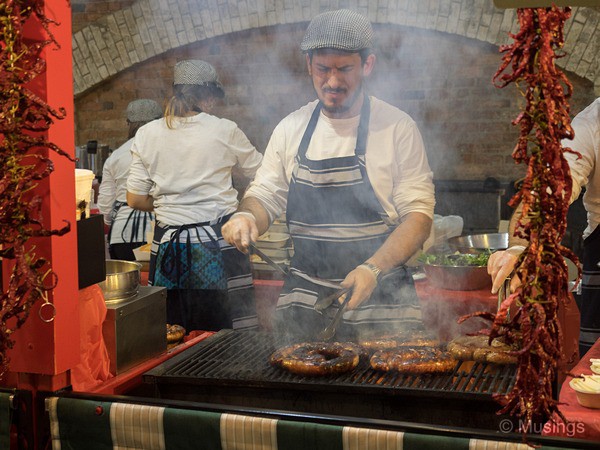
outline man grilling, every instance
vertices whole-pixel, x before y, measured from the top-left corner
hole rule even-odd
[[[314,307],[316,300],[332,293],[331,286],[308,278],[313,277],[330,280],[350,289],[350,298],[337,334],[352,336],[372,328],[397,331],[421,328],[421,312],[411,276],[402,266],[422,245],[430,233],[435,201],[431,172],[420,133],[414,121],[406,113],[366,93],[364,83],[374,68],[376,57],[372,50],[373,31],[368,19],[353,11],[343,9],[319,14],[310,23],[301,44],[314,88],[318,98],[290,114],[276,126],[266,150],[262,165],[246,193],[237,212],[223,228],[223,238],[246,253],[251,243],[267,230],[272,221],[284,212],[294,244],[294,254],[275,313],[276,330],[312,337],[328,323],[330,315],[317,312]]]

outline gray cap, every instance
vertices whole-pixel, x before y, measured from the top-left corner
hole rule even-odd
[[[127,107],[127,118],[129,122],[147,122],[162,117],[162,109],[156,101],[149,99],[138,99],[129,103]]]
[[[351,10],[343,9],[326,12],[318,15],[310,22],[300,46],[303,52],[327,48],[355,52],[372,47],[373,30],[370,21],[364,16]]]
[[[201,60],[185,60],[177,63],[174,68],[174,85],[182,84],[206,86],[214,86],[222,90],[222,86],[219,80],[215,68],[210,64]]]

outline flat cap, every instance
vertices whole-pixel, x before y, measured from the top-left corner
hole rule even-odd
[[[133,101],[128,104],[126,114],[129,122],[146,122],[163,117],[162,109],[156,101],[149,99],[139,99]]]
[[[177,63],[174,68],[174,85],[182,84],[206,86],[213,86],[222,91],[223,89],[215,69],[211,64],[201,60],[184,60]]]
[[[373,31],[370,21],[364,16],[356,12],[345,9],[341,9],[323,13],[315,16],[308,26],[300,47],[303,52],[308,52],[313,50],[329,48],[339,50],[355,52],[372,47]]]

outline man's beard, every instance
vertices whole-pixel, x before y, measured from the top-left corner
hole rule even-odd
[[[322,108],[327,112],[333,114],[341,114],[346,112],[350,110],[356,103],[362,94],[362,85],[358,87],[358,88],[351,97],[347,98],[344,102],[338,105],[333,106],[329,106],[322,102]],[[328,90],[323,90],[324,93],[328,92],[336,92],[337,90],[326,89]]]

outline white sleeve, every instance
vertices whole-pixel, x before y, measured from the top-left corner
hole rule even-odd
[[[117,188],[115,179],[111,170],[112,164],[112,160],[108,158],[103,168],[102,177],[102,181],[99,187],[98,200],[98,207],[100,212],[104,217],[105,224],[110,225],[111,221],[111,213],[116,197]]]
[[[412,212],[420,212],[433,219],[435,203],[434,185],[432,181],[433,175],[428,162],[422,137],[416,124],[412,121],[406,124],[400,124],[394,141],[396,148],[395,163],[392,169],[393,183],[392,200],[400,219]]]
[[[274,130],[266,149],[260,168],[258,170],[254,179],[245,193],[244,197],[253,197],[259,200],[267,211],[272,221],[281,215],[287,206],[287,199],[289,188],[289,181],[293,164],[293,157],[289,160],[284,130],[280,123]]]
[[[141,129],[137,131],[131,149],[132,158],[127,181],[127,191],[137,195],[147,195],[150,193],[153,183],[145,166],[144,165],[140,155],[138,147],[141,139],[139,139]]]
[[[240,128],[236,126],[233,131],[230,145],[236,155],[240,169],[244,176],[251,178],[254,176],[260,165],[263,157],[256,149],[249,140],[245,134]]]
[[[572,120],[572,125],[574,132],[574,140],[569,140],[565,139],[561,143],[564,147],[568,147],[575,151],[579,152],[581,156],[568,152],[564,153],[565,158],[568,162],[570,167],[573,184],[571,202],[575,201],[578,198],[583,187],[587,185],[589,178],[594,171],[596,155],[595,154],[595,149],[600,143],[594,141],[596,136],[593,129],[593,125],[587,120],[576,117]]]

